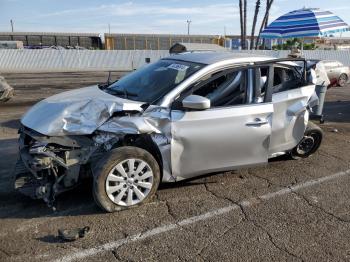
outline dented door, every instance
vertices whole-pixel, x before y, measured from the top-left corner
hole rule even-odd
[[[292,149],[300,142],[305,132],[309,117],[309,113],[307,109],[308,102],[315,91],[315,85],[309,85],[303,87],[285,91],[279,93],[273,94],[272,99],[274,109],[274,113],[272,123],[272,132],[269,153],[270,155]]]
[[[204,111],[172,111],[172,116],[171,131],[172,135],[171,146],[171,162],[173,175],[179,180],[192,177],[200,174],[231,169],[236,167],[240,167],[254,164],[265,163],[268,159],[268,148],[270,139],[273,108],[271,103],[265,104],[256,104],[209,109]]]

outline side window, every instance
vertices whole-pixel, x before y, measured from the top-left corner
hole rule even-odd
[[[173,104],[172,107],[174,109],[182,109],[182,100],[187,96],[192,94],[202,96],[208,98],[211,102],[211,107],[218,107],[234,105],[244,104],[246,100],[246,71],[233,70],[227,70],[216,72],[203,78],[196,83],[191,86],[184,92],[180,96]]]
[[[208,82],[197,88],[192,94],[203,96],[207,98],[211,101],[211,107],[216,107],[237,105],[244,104],[246,100],[246,92],[245,75],[245,71],[238,71],[227,70],[212,75]]]
[[[300,87],[301,87],[302,80],[295,70],[291,68],[283,67],[275,67],[274,70],[273,92],[274,93],[282,92]]]

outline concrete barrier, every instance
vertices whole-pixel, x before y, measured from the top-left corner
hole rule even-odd
[[[128,71],[139,68],[145,64],[145,58],[150,58],[152,62],[156,61],[161,58],[169,55],[169,51],[157,50],[72,50],[53,50],[49,49],[39,50],[23,50],[0,50],[0,72],[7,73],[53,72],[102,71]]]
[[[145,58],[150,58],[152,62],[164,57],[169,56],[168,50],[54,50],[50,49],[38,50],[29,50],[23,49],[21,50],[0,50],[0,73],[11,73],[50,72],[57,72],[112,71],[130,71],[139,68],[145,64]],[[311,59],[334,60],[338,60],[346,65],[350,65],[350,51],[333,51],[316,50],[314,51],[304,51],[305,58]],[[278,58],[287,57],[289,51],[252,50],[245,50],[244,52],[262,54]],[[231,51],[234,52],[242,52],[244,51]]]

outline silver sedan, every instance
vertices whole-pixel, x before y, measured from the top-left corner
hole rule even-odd
[[[220,52],[205,52],[174,55],[160,60],[132,73],[113,83],[74,90],[50,97],[38,103],[21,119],[20,140],[20,158],[15,169],[16,189],[29,196],[45,200],[50,206],[54,204],[55,196],[76,186],[84,177],[93,176],[93,192],[96,203],[105,210],[110,212],[136,206],[151,200],[161,182],[174,182],[209,173],[268,163],[268,159],[287,154],[294,159],[307,157],[315,152],[321,144],[322,132],[319,127],[309,122],[309,111],[318,101],[315,91],[315,85],[307,81],[306,61],[277,60],[270,57]]]

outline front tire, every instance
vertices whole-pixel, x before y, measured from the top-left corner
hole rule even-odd
[[[127,146],[115,149],[109,152],[106,157],[100,160],[94,170],[94,176],[93,195],[96,203],[103,209],[108,212],[118,211],[138,206],[151,200],[156,192],[160,182],[160,171],[158,163],[150,153],[140,148]]]
[[[299,143],[290,153],[291,158],[294,159],[306,158],[310,156],[317,151],[321,144],[323,137],[323,133],[320,127],[319,127],[315,124],[311,122],[308,123],[303,139],[299,142]]]

